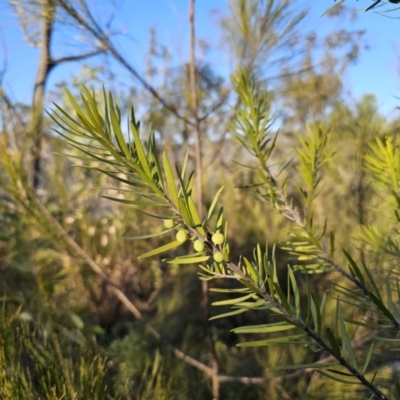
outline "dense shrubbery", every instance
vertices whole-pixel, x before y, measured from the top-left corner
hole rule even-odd
[[[25,115],[3,98],[5,120],[0,141],[0,398],[11,399],[261,399],[306,398],[310,399],[399,398],[397,340],[400,324],[398,270],[399,251],[400,155],[397,121],[389,121],[378,113],[375,98],[368,94],[352,106],[341,99],[343,73],[361,36],[348,36],[344,44],[327,40],[326,56],[318,67],[312,61],[316,37],[296,37],[306,48],[302,71],[289,72],[289,57],[282,57],[282,74],[273,88],[265,71],[276,45],[286,43],[305,14],[301,10],[293,14],[291,2],[268,2],[273,8],[239,0],[232,3],[232,16],[223,20],[224,32],[240,66],[228,82],[215,75],[209,64],[196,65],[195,59],[180,68],[169,68],[157,95],[169,102],[157,103],[145,93],[134,93],[133,103],[143,105],[144,124],[140,125],[129,105],[132,96],[122,91],[120,103],[96,85],[103,72],[88,69],[90,90],[70,84],[71,92],[57,97],[47,117],[36,111],[44,105],[32,104],[32,121],[25,127]],[[249,21],[271,21],[284,28],[274,45],[268,42],[268,29],[259,33]],[[333,55],[337,47],[350,45],[344,62]],[[149,58],[162,54],[154,36]],[[102,45],[113,57],[116,50],[104,35]],[[76,18],[64,1],[58,3],[65,15]],[[157,75],[150,67],[149,80]],[[278,104],[283,110],[273,114]]]

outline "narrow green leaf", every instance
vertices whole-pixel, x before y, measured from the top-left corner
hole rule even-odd
[[[154,136],[154,132],[152,131],[149,137],[149,143],[150,149],[148,153],[150,159],[154,164],[158,174],[159,178],[159,183],[163,189],[164,187],[163,178],[163,174],[160,165],[158,154],[159,154]]]
[[[215,273],[214,271],[210,270],[210,266],[208,265],[206,266],[200,265],[197,266],[204,271],[209,275],[212,275],[212,279],[214,277]]]
[[[239,282],[243,284],[245,286],[251,290],[251,292],[256,293],[254,294],[259,294],[261,293],[260,289],[253,284],[248,281],[249,280],[238,278]]]
[[[64,130],[71,133],[76,135],[75,130],[80,127],[79,123],[74,119],[65,111],[59,106],[53,102],[53,104],[56,109],[56,110],[52,109],[52,113],[48,113],[55,123]],[[84,132],[81,132],[82,136],[86,136],[85,137],[89,138],[91,137]],[[70,127],[72,131],[64,128],[66,127],[62,124],[66,124],[69,128]]]
[[[354,377],[354,375],[350,373],[348,373],[341,371],[332,369],[328,369],[328,371],[339,375],[351,377]]]
[[[311,300],[311,295],[312,291],[307,273],[305,276],[306,280],[306,286],[307,302],[308,306],[307,309],[307,313],[305,321],[308,326],[311,314],[311,306],[310,308]]]
[[[379,369],[377,368],[375,371],[373,376],[370,382],[371,382],[372,385],[374,382]],[[375,397],[374,395],[373,397]]]
[[[399,342],[400,340],[400,338],[388,338],[377,336],[373,336],[373,338],[380,341],[393,342]]]
[[[179,208],[180,214],[184,222],[187,226],[191,226],[192,224],[191,218],[185,202],[184,199],[180,198],[179,199]]]
[[[336,381],[341,383],[348,384],[360,384],[358,380],[356,381],[351,381],[343,379],[342,379],[336,376],[325,372],[317,369],[317,372],[324,376],[328,378]]]
[[[221,230],[222,230],[223,222],[223,215],[224,217],[223,207],[220,207],[218,214],[216,227],[216,231]]]
[[[200,257],[196,257],[178,258],[166,260],[165,261],[170,264],[195,264],[204,262],[208,260],[209,260],[210,256],[202,256]]]
[[[365,283],[364,278],[361,272],[356,263],[352,258],[348,252],[345,252],[347,251],[343,249],[343,252],[351,267],[352,267],[351,270],[353,271],[352,275],[357,278],[361,282],[364,287],[365,285]]]
[[[207,221],[209,220],[213,212],[218,200],[220,194],[224,188],[224,186],[222,186],[217,192],[212,202],[208,211],[207,217],[206,220]]]
[[[210,281],[216,278],[213,277],[215,276],[207,276],[199,272],[198,275],[199,275],[199,279],[203,281]]]
[[[179,208],[179,206],[178,193],[176,189],[171,167],[166,153],[164,150],[163,157],[163,165],[167,182],[168,189],[171,196],[171,199],[177,208]]]
[[[81,94],[81,98],[86,115],[87,119],[92,125],[94,130],[95,130],[104,136],[106,136],[102,128],[100,123],[100,127],[98,123],[98,122],[93,113],[90,104],[91,100],[91,96],[90,93],[88,98]],[[84,86],[82,89],[85,90]]]
[[[358,365],[356,357],[350,340],[346,331],[345,335],[342,335],[342,340],[346,348],[349,355],[351,365],[355,368],[358,369]]]
[[[354,356],[352,349],[349,351],[349,347],[352,348],[351,347],[350,340],[348,337],[345,323],[341,304],[338,298],[337,301],[337,308],[338,312],[337,314],[340,325],[341,336],[342,346],[342,354],[344,358],[346,350],[349,352],[349,355],[351,363],[356,360],[353,360]],[[356,369],[358,367],[354,365],[353,365]]]
[[[333,258],[335,250],[335,233],[336,232],[332,231],[330,233],[330,257]]]
[[[341,337],[343,346],[342,347],[342,354],[345,354],[345,349],[347,350],[350,360],[351,365],[355,368],[358,369],[357,361],[352,347],[351,342],[347,334],[346,326],[342,308],[340,303],[338,303],[339,311],[339,317],[341,328],[341,333],[342,333]]]
[[[247,258],[243,257],[243,261],[244,261],[246,266],[247,274],[253,281],[253,282],[257,284],[258,282],[258,276],[252,264]]]
[[[140,138],[139,133],[133,121],[130,121],[130,125],[132,136],[133,134],[134,146],[135,148],[142,168],[145,173],[150,179],[152,178],[151,174],[150,169],[146,155]]]
[[[385,283],[387,299],[388,308],[390,312],[394,315],[395,314],[394,310],[396,309],[395,305],[393,301],[391,285],[391,281],[389,277],[385,277]]]
[[[84,115],[80,107],[77,103],[74,97],[67,88],[65,91],[69,100],[77,115],[81,122],[87,130],[91,133],[93,133],[93,127]]]
[[[310,308],[311,306],[311,311],[315,328],[319,336],[320,336],[321,332],[321,326],[322,322],[321,319],[320,308],[318,302],[316,305],[316,301],[318,300],[314,300],[314,296],[311,295],[310,299],[311,301]]]
[[[181,245],[182,243],[178,241],[173,241],[175,242],[172,242],[152,250],[143,254],[138,257],[138,259],[142,259],[147,258],[160,253],[173,249]]]
[[[253,309],[262,310],[274,309],[275,307],[276,306],[271,303],[266,302],[264,299],[258,299],[260,300],[249,302],[245,302],[237,303],[234,307],[234,308],[238,307],[243,308]]]
[[[249,299],[253,297],[253,294],[249,294],[244,296],[232,299],[214,302],[210,305],[216,306],[220,306],[233,305]]]
[[[369,294],[369,296],[374,303],[386,317],[390,320],[397,326],[398,323],[393,315],[386,307],[383,303],[382,300],[380,293],[378,291],[377,295],[379,295],[379,298],[372,293]]]
[[[296,313],[296,317],[299,317],[300,315],[300,294],[298,288],[297,282],[292,269],[289,265],[288,270],[288,274],[291,284],[294,295],[295,307]]]
[[[209,319],[210,321],[213,320],[228,317],[243,313],[249,310],[246,309],[240,309],[226,313],[217,315],[218,316],[214,316]]]
[[[109,92],[109,112],[113,129],[113,132],[117,142],[119,148],[126,158],[130,159],[131,157],[130,151],[127,146],[121,129],[120,123],[111,92]]]
[[[191,214],[191,216],[196,228],[201,235],[205,236],[206,234],[205,230],[204,229],[195,205],[191,196],[189,196],[187,200],[188,204],[188,207]]]
[[[254,333],[265,333],[278,332],[291,329],[297,328],[297,326],[288,324],[284,322],[280,322],[278,323],[274,323],[261,325],[245,326],[232,329],[231,331],[237,333],[235,334]]]
[[[108,139],[109,137],[107,134],[104,129],[104,121],[102,117],[99,112],[99,108],[94,94],[92,95],[87,88],[83,84],[83,91],[90,107],[90,110],[96,122],[96,124],[99,130],[103,131],[103,132]]]
[[[324,315],[325,308],[325,304],[328,296],[327,295],[328,291],[325,291],[322,298],[320,305],[320,314],[323,315]]]
[[[362,374],[365,374],[367,370],[368,366],[372,356],[374,347],[374,343],[372,343],[368,351],[367,356],[365,360],[364,365],[362,370]]]
[[[365,327],[371,329],[375,329],[384,328],[383,326],[379,325],[379,326],[373,323],[366,322],[362,321],[358,321],[353,319],[346,318],[345,321],[352,324]],[[392,325],[391,325],[389,326],[385,327],[388,328],[392,327]]]
[[[286,310],[286,311],[290,313],[290,306],[286,298],[286,297],[280,287],[279,284],[274,282],[274,286],[277,293],[280,299],[281,303]]]
[[[341,351],[338,343],[335,337],[332,332],[328,327],[326,330],[328,337],[328,339],[332,348],[335,358],[340,359],[341,357]]]
[[[382,298],[380,294],[380,291],[377,286],[374,278],[371,272],[364,262],[362,262],[362,264],[367,275],[371,284],[373,287],[375,296],[378,297],[379,301],[382,302]]]
[[[217,288],[211,288],[208,290],[213,292],[228,293],[248,293],[249,291],[249,289],[245,288],[229,289]]]
[[[188,162],[189,156],[189,148],[186,152],[184,160],[182,167],[182,170],[180,174],[178,170],[177,169],[178,174],[181,178],[182,182],[183,181],[185,180],[185,176]]]
[[[306,344],[302,342],[297,341],[300,339],[306,337],[306,335],[302,334],[296,334],[298,335],[294,335],[276,338],[245,342],[241,342],[236,345],[239,347],[251,347],[268,346],[272,346],[282,344]]]
[[[192,171],[189,175],[187,182],[186,188],[185,190],[188,196],[190,196],[192,193],[193,185],[194,183],[195,171]]]

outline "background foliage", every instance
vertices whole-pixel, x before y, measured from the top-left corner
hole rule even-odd
[[[307,11],[291,1],[231,1],[230,12],[219,23],[234,68],[230,78],[219,76],[216,67],[195,54],[208,46],[196,41],[194,17],[191,21],[191,52],[188,63],[172,66],[170,50],[158,42],[156,29],[152,31],[145,74],[141,76],[120,53],[107,28],[96,24],[87,2],[45,1],[11,1],[28,39],[42,49],[32,104],[13,104],[2,88],[0,150],[0,274],[1,307],[0,398],[97,399],[274,399],[395,398],[399,397],[397,339],[399,327],[398,242],[400,162],[397,132],[399,122],[380,114],[373,94],[352,103],[345,100],[343,77],[350,63],[357,60],[364,32],[337,31],[323,38],[299,29]],[[61,83],[46,93],[49,70],[71,59],[69,55],[53,58],[54,32],[62,23],[84,33],[86,46],[73,58],[86,63],[67,85]],[[101,86],[110,72],[106,64],[96,67],[89,62],[94,57],[112,57],[139,83],[130,87],[115,87],[111,94]],[[183,228],[191,239],[181,244],[174,235]],[[224,235],[222,243],[213,243],[211,236],[218,231]],[[193,251],[194,240],[205,242],[205,250]],[[45,114],[46,97],[56,102]],[[166,219],[173,219],[173,229],[163,226]],[[214,261],[215,253],[222,253],[223,262]],[[337,11],[346,17],[347,9]]]

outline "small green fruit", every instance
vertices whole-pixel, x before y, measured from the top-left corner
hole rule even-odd
[[[224,235],[221,233],[218,232],[214,234],[213,233],[212,240],[215,245],[219,245],[223,243],[224,241]]]
[[[187,240],[188,236],[187,232],[183,230],[179,230],[176,235],[176,240],[181,243],[183,243]]]
[[[224,258],[222,253],[221,252],[218,252],[214,253],[213,257],[214,259],[217,263],[221,263],[222,262]]]
[[[166,219],[165,221],[164,219],[164,226],[168,229],[169,229],[173,228],[175,224],[174,225],[174,220],[170,219]]]
[[[204,250],[204,243],[200,240],[196,240],[194,243],[194,249],[198,252],[200,252]]]

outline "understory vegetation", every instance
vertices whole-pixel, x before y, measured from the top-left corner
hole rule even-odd
[[[373,93],[354,101],[346,97],[345,77],[350,65],[359,59],[368,32],[340,29],[324,35],[310,32],[303,26],[310,13],[291,0],[229,1],[229,11],[218,18],[223,45],[217,50],[232,57],[230,76],[222,76],[208,58],[209,44],[196,38],[195,0],[189,1],[189,61],[181,65],[152,28],[145,66],[140,72],[115,44],[111,21],[96,23],[96,10],[83,0],[10,1],[10,10],[18,17],[27,39],[39,47],[41,53],[31,105],[14,102],[1,85],[0,174],[0,399],[83,399],[247,399],[400,399],[400,281],[400,163],[399,120],[381,114]],[[85,45],[74,43],[81,54],[53,56],[54,32],[63,34],[69,30],[83,34]],[[48,75],[55,66],[71,61],[80,61],[80,70],[68,81],[49,87]],[[338,18],[344,23],[354,17],[354,11],[340,3],[320,19]],[[132,80],[129,84],[115,77],[122,69]]]

